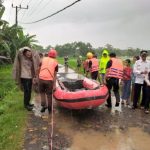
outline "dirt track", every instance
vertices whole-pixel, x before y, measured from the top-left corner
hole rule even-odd
[[[111,110],[103,106],[93,110],[89,110],[75,111],[59,108],[55,104],[54,109],[54,127],[53,146],[53,150],[150,150],[149,141],[150,143],[150,115],[144,114],[143,110],[137,109],[136,111],[124,106],[120,106],[117,110],[114,106]],[[39,96],[35,96],[35,101],[36,107],[34,113],[30,113],[29,121],[25,137],[25,141],[24,148],[26,150],[40,150],[42,149],[49,150],[48,137],[50,137],[51,127],[51,115],[48,116],[48,113],[45,113],[41,118],[39,111],[40,110],[39,103]],[[66,74],[62,74],[58,77],[66,77]],[[68,75],[71,76],[71,74]]]

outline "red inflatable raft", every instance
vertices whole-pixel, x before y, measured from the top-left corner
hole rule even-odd
[[[105,85],[101,86],[97,81],[86,78],[84,80],[68,81],[62,81],[64,82],[59,81],[59,85],[54,93],[54,96],[59,106],[70,109],[78,109],[93,108],[97,107],[105,102],[108,96],[108,90],[106,86]]]

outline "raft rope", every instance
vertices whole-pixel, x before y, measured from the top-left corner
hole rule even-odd
[[[52,100],[51,113],[51,123],[50,121],[51,125],[51,130],[48,130],[48,140],[49,150],[52,150],[53,148],[53,136],[54,130],[53,132],[54,128],[54,108],[53,97],[53,93],[52,96]],[[48,120],[48,122],[49,122],[49,121]],[[48,124],[48,126],[49,126],[49,125]]]
[[[52,112],[51,119],[51,149],[49,150],[52,150],[53,144],[53,134],[54,130],[53,132],[54,128],[54,111],[53,98],[53,93],[52,95],[52,107],[51,114]]]

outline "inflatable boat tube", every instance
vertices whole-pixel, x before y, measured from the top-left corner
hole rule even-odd
[[[104,85],[100,85],[97,81],[86,78],[84,78],[84,80],[66,81],[58,81],[58,85],[59,85],[56,89],[54,93],[54,97],[59,106],[70,109],[82,109],[91,108],[95,108],[101,105],[105,102],[108,97],[108,90],[106,86]]]

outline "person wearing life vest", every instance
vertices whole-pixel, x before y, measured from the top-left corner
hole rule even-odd
[[[104,78],[106,71],[106,66],[108,62],[110,59],[109,55],[108,50],[104,49],[102,53],[102,57],[100,58],[99,67],[100,68],[99,72],[101,76],[102,82],[103,84],[104,82]]]
[[[96,55],[93,55],[93,59],[92,57],[89,61],[89,69],[91,74],[91,78],[95,80],[97,80],[98,76],[99,66],[99,62]]]
[[[89,66],[89,62],[91,58],[92,60],[93,54],[90,52],[88,52],[86,56],[87,56],[87,59],[86,59],[84,64],[86,73],[86,77],[87,77],[90,70]]]
[[[55,90],[56,82],[56,75],[58,71],[58,63],[56,59],[57,55],[57,54],[56,50],[52,49],[50,49],[50,51],[48,53],[48,57],[44,57],[42,60],[39,71],[39,88],[41,99],[41,105],[42,107],[41,112],[43,113],[48,108],[49,113],[51,112],[52,100],[52,95],[54,88]],[[46,101],[47,98],[47,103]]]
[[[109,108],[113,107],[112,106],[111,97],[111,90],[113,87],[113,91],[116,99],[116,103],[115,106],[118,107],[119,105],[120,100],[119,87],[119,79],[122,79],[123,77],[123,64],[121,60],[122,59],[116,58],[116,54],[114,53],[110,53],[110,59],[107,64],[106,69],[105,82],[109,92],[109,96],[107,100],[107,105],[105,105]]]

